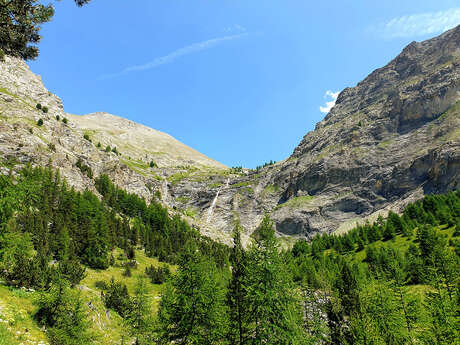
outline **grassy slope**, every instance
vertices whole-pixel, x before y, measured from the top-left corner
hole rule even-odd
[[[79,287],[84,301],[93,305],[94,309],[87,308],[97,344],[105,345],[121,343],[122,336],[126,336],[126,329],[120,316],[113,311],[109,310],[109,318],[106,314],[106,309],[101,299],[101,290],[96,287],[95,283],[100,280],[109,281],[113,276],[116,281],[121,281],[127,285],[130,295],[134,292],[137,276],[145,277],[145,268],[151,265],[157,266],[161,264],[157,259],[146,257],[142,251],[136,250],[137,269],[132,269],[132,277],[123,277],[124,270],[121,266],[122,261],[117,258],[123,252],[118,249],[113,252],[116,259],[115,266],[105,270],[97,270],[87,269],[87,276],[81,283]],[[38,297],[38,293],[10,287],[0,283],[0,345],[39,344],[48,344],[46,335],[34,321],[33,316],[36,308],[33,302]],[[148,283],[148,291],[154,313],[157,310],[161,292],[162,286]]]

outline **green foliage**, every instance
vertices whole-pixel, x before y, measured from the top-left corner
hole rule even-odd
[[[67,118],[63,118],[63,123],[66,124],[68,123],[68,119]]]
[[[36,271],[33,266],[35,258],[36,258],[30,234],[23,234],[17,231],[5,232],[2,242],[2,246],[3,248],[1,252],[0,268],[3,277],[19,286],[25,286],[29,287],[33,286],[36,278]]]
[[[54,14],[54,9],[52,5],[44,5],[40,2],[36,0],[16,0],[14,1],[2,1],[0,8],[0,50],[3,54],[19,57],[25,60],[34,59],[38,56],[39,51],[36,45],[41,41],[40,31],[41,25],[51,20]],[[75,3],[79,6],[89,2],[89,0],[75,0]]]
[[[153,336],[153,321],[151,307],[147,292],[146,281],[142,278],[138,277],[134,295],[131,302],[131,307],[125,319],[126,322],[130,330],[130,334],[135,337],[135,344],[143,345],[144,344],[151,344]]]
[[[104,303],[107,308],[115,310],[121,317],[126,317],[130,311],[131,307],[131,302],[126,285],[120,282],[117,282],[112,278],[104,293],[103,298]]]
[[[115,186],[110,180],[107,175],[102,175],[96,181],[96,188],[103,197],[104,201],[115,211],[136,219],[132,231],[127,224],[126,231],[132,233],[132,241],[139,239],[145,248],[145,251],[148,256],[156,256],[161,261],[172,263],[177,263],[177,255],[188,241],[195,242],[198,247],[204,254],[213,257],[219,267],[223,267],[227,264],[228,256],[228,247],[210,240],[211,239],[202,236],[185,221],[178,216],[170,217],[167,209],[162,206],[159,202],[154,200],[148,205],[145,200],[134,194],[127,193],[123,190]],[[120,243],[121,248],[127,248],[126,243]]]
[[[85,133],[83,136],[85,140],[90,141],[90,139],[89,134]]]
[[[83,163],[83,162],[80,157],[76,163],[76,167],[78,167],[82,173],[86,175],[91,179],[93,178],[93,173],[91,167]]]
[[[59,121],[60,121],[60,116],[58,115],[56,115],[56,120]]]
[[[42,121],[44,120],[40,119],[37,121],[37,126],[42,126],[44,122]]]
[[[185,247],[180,257],[178,274],[168,283],[166,291],[162,298],[158,315],[158,336],[161,343],[179,342],[183,344],[218,344],[224,341],[227,330],[225,299],[225,292],[216,270],[215,264],[201,254],[196,247],[191,244]]]
[[[252,339],[251,343],[260,344],[268,343],[285,344],[304,344],[306,339],[302,326],[302,314],[300,308],[300,301],[293,288],[290,278],[284,269],[273,227],[268,217],[265,217],[257,231],[258,235],[248,251],[247,279],[244,283],[246,294],[247,302],[250,307],[250,319],[248,323],[248,334]]]
[[[237,223],[233,233],[233,243],[234,245],[230,257],[230,263],[232,267],[232,275],[228,286],[227,295],[227,304],[229,308],[229,329],[228,338],[231,344],[243,344],[249,335],[250,313],[250,306],[248,298],[248,292],[245,285],[248,278],[247,264],[249,264],[247,254],[243,248],[241,240],[241,233],[242,229],[239,223]]]
[[[42,107],[43,114],[44,113],[48,113],[49,110],[47,106],[46,106]]]
[[[156,163],[154,161],[150,161],[149,165],[151,169],[152,168],[158,167]]]
[[[36,106],[37,109],[40,110],[42,109],[42,106],[39,102]]]
[[[47,335],[52,345],[82,345],[93,344],[93,337],[88,330],[89,324],[79,292],[70,289],[62,279],[58,279],[49,291],[42,292],[37,302],[38,310],[36,314],[36,318],[39,323],[47,327]]]
[[[256,171],[260,171],[262,169],[266,167],[271,166],[277,163],[275,162],[277,161],[270,160],[270,161],[265,163],[262,165],[256,167]]]
[[[328,317],[328,329],[320,333],[328,336],[322,341],[340,344],[449,344],[459,343],[458,319],[460,263],[460,259],[455,247],[458,235],[455,228],[460,216],[460,191],[440,195],[430,195],[408,206],[401,216],[390,211],[387,219],[380,218],[373,224],[368,223],[358,226],[343,236],[327,235],[316,236],[310,243],[303,241],[296,243],[290,253],[290,268],[295,280],[317,295],[327,294],[325,311]],[[311,326],[306,327],[313,334]]]
[[[171,276],[171,272],[168,266],[154,267],[152,264],[151,266],[146,268],[145,270],[145,274],[150,278],[152,283],[155,284],[162,284],[167,281],[170,277]]]

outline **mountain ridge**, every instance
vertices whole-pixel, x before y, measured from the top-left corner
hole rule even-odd
[[[38,165],[47,164],[51,160],[54,167],[60,169],[69,183],[77,188],[94,190],[94,180],[76,163],[90,168],[94,177],[106,173],[118,185],[149,200],[159,193],[164,204],[199,228],[203,234],[228,243],[235,220],[239,220],[246,230],[246,240],[267,213],[271,216],[279,235],[312,237],[317,233],[347,230],[357,222],[362,222],[392,210],[399,212],[407,203],[433,192],[443,192],[458,188],[460,157],[460,46],[460,26],[432,39],[409,44],[399,55],[385,66],[374,71],[354,87],[345,89],[339,94],[336,104],[314,130],[307,133],[287,159],[259,170],[231,169],[180,143],[170,136],[142,125],[105,113],[95,113],[82,116],[67,114],[60,99],[46,90],[39,76],[34,75],[21,60],[8,58],[0,66],[0,128],[0,156],[7,162],[11,157],[20,165],[29,162]],[[154,137],[166,140],[165,146],[157,142],[157,147],[169,147],[167,153],[155,148]],[[34,108],[37,102],[50,109],[46,114]],[[116,147],[120,154],[105,151],[105,146]],[[56,120],[56,116],[70,119],[68,125]],[[45,119],[42,128],[35,125],[40,118]]]

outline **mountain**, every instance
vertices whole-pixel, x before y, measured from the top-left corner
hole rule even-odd
[[[61,100],[44,87],[40,77],[32,73],[23,61],[7,57],[0,65],[0,143],[1,173],[8,174],[29,162],[36,165],[53,164],[73,187],[95,191],[94,177],[106,173],[118,185],[149,200],[159,191],[162,202],[200,228],[202,233],[227,242],[235,220],[239,219],[249,236],[266,214],[270,214],[280,235],[311,237],[320,232],[345,231],[358,222],[373,218],[390,210],[399,211],[409,202],[421,198],[424,194],[442,192],[457,189],[459,185],[460,133],[460,25],[438,37],[420,43],[412,42],[389,64],[373,72],[355,87],[344,89],[339,95],[335,106],[313,131],[306,135],[290,157],[283,161],[260,170],[230,169],[179,142],[170,136],[122,118],[103,113],[80,116],[65,113]],[[37,109],[37,104],[48,108],[48,112]],[[36,125],[40,118],[44,121],[42,126]]]
[[[289,158],[273,166],[235,178],[230,179],[228,186],[221,189],[213,210],[212,222],[221,228],[229,229],[233,219],[236,215],[247,229],[254,229],[265,213],[269,213],[280,234],[312,237],[317,232],[346,231],[358,221],[375,218],[391,209],[398,212],[409,202],[421,198],[424,194],[443,192],[459,188],[460,133],[460,25],[440,36],[420,43],[412,42],[390,63],[372,73],[355,87],[345,89],[339,94],[336,104],[325,118],[316,127],[314,131],[308,133]],[[201,208],[203,214],[212,201],[212,193],[207,199],[199,198],[207,193],[206,186],[200,189],[184,181],[171,189],[171,193],[190,198],[186,206]],[[225,186],[226,180],[223,176],[217,181]]]

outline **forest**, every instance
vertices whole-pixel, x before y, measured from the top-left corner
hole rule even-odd
[[[95,344],[99,342],[90,331],[90,320],[78,287],[88,269],[104,271],[114,264],[114,249],[121,249],[127,259],[124,273],[129,276],[136,260],[136,249],[164,263],[158,267],[146,267],[144,275],[139,275],[135,289],[129,291],[122,278],[98,282],[104,304],[123,319],[129,335],[124,344],[389,344],[459,344],[460,312],[459,256],[460,252],[460,191],[428,196],[407,206],[401,215],[390,212],[386,218],[380,217],[374,222],[359,225],[344,235],[324,234],[309,240],[299,240],[289,249],[281,247],[270,218],[266,216],[256,231],[248,248],[243,247],[240,235],[246,231],[236,222],[233,237],[234,246],[230,248],[203,236],[177,215],[171,214],[160,202],[161,195],[149,202],[114,185],[106,174],[96,178],[96,187],[100,197],[90,191],[79,192],[70,187],[53,168],[34,168],[27,166],[20,172],[0,177],[0,276],[7,285],[36,290],[40,296],[35,302],[34,321],[45,329],[50,344]],[[163,284],[162,297],[155,311],[146,284]]]

